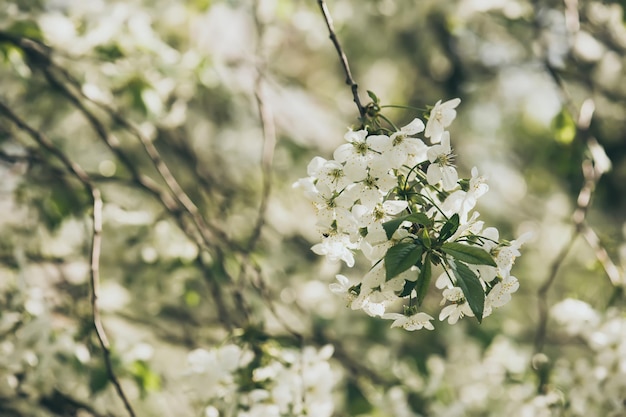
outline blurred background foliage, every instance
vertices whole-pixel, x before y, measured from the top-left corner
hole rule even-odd
[[[475,416],[528,415],[535,394],[558,393],[553,415],[579,415],[570,398],[576,377],[562,372],[592,354],[589,347],[542,316],[541,301],[551,305],[567,297],[582,299],[599,311],[623,308],[626,253],[626,31],[623,1],[431,0],[335,0],[327,2],[362,96],[370,89],[385,103],[420,107],[460,96],[459,116],[451,131],[458,167],[465,178],[474,165],[489,179],[490,191],[479,203],[480,216],[510,240],[528,231],[534,234],[513,270],[522,285],[510,304],[479,325],[468,318],[454,327],[440,322],[435,331],[407,332],[388,328],[389,323],[354,313],[327,289],[337,273],[358,277],[365,269],[345,270],[314,255],[309,248],[318,240],[312,207],[291,184],[306,173],[307,162],[317,154],[328,159],[358,115],[316,1],[297,0],[95,1],[54,0],[0,1],[0,102],[87,172],[104,201],[99,306],[111,345],[112,367],[139,415],[203,416],[202,388],[185,379],[186,353],[232,340],[251,346],[265,346],[269,340],[284,346],[334,344],[336,416]],[[60,160],[2,112],[0,129],[0,415],[35,416],[124,415],[124,408],[112,385],[93,326],[90,273],[92,202],[84,187]],[[605,174],[591,182],[592,198],[582,227],[571,220],[585,182],[584,160]],[[171,189],[155,162],[164,162],[195,206],[186,205]],[[596,398],[595,415],[626,415],[625,405]],[[401,125],[422,114],[392,108],[385,114]],[[595,108],[588,127],[577,119],[583,102]],[[600,238],[593,246],[585,236],[586,227]],[[433,293],[425,305],[436,312],[438,298]],[[539,342],[540,327],[547,322],[547,332]],[[263,125],[258,107],[270,116]]]

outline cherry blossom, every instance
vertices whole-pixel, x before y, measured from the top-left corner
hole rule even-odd
[[[460,104],[461,100],[459,98],[455,98],[442,103],[440,99],[432,109],[425,129],[425,137],[430,138],[432,143],[438,143],[442,140],[442,136],[446,127],[448,127],[456,117],[456,107]]]

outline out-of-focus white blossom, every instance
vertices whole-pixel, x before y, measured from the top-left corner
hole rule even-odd
[[[197,385],[202,391],[198,393],[203,400],[215,404],[204,411],[207,415],[218,416],[222,413],[229,413],[236,404],[236,417],[280,417],[286,415],[297,417],[311,416],[330,417],[334,410],[332,392],[335,381],[335,375],[329,363],[334,350],[330,344],[318,349],[306,345],[301,351],[275,346],[257,350],[257,356],[261,350],[263,357],[259,359],[263,366],[252,369],[250,374],[244,369],[252,363],[248,353],[236,345],[230,344],[211,350],[197,349],[189,353],[188,360],[193,375],[205,376],[204,385]],[[251,375],[251,381],[242,381],[243,375]],[[226,404],[225,408],[220,409],[220,402]]]
[[[550,311],[551,316],[571,335],[577,335],[588,330],[591,327],[595,327],[599,322],[600,318],[598,314],[590,305],[583,301],[571,298],[567,298],[553,306]]]

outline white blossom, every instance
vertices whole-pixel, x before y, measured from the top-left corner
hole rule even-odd
[[[353,267],[355,262],[353,250],[357,248],[356,244],[352,243],[347,235],[332,235],[322,240],[322,242],[315,245],[311,248],[313,252],[319,255],[325,255],[331,261],[336,262],[340,260],[344,261],[348,267]]]
[[[344,171],[348,179],[355,182],[363,180],[367,175],[368,163],[375,155],[370,148],[367,142],[367,130],[351,131],[343,137],[348,143],[342,145],[337,148],[334,153],[334,159],[345,164]]]
[[[587,303],[578,299],[567,298],[554,305],[550,311],[551,316],[561,325],[564,326],[567,332],[572,335],[580,334],[587,331],[587,329],[597,326],[600,321],[600,315]]]
[[[408,159],[411,158],[413,164],[415,159],[422,161],[426,159],[426,155],[427,147],[422,140],[411,136],[424,131],[424,125],[422,121],[416,118],[408,125],[401,128],[400,131],[394,133],[390,136],[383,135],[371,136],[368,140],[372,149],[380,152],[381,156],[376,159],[378,166],[378,170],[393,169],[398,169],[407,163]]]
[[[446,288],[443,292],[442,306],[447,300],[453,303],[443,308],[439,316],[439,320],[442,321],[447,318],[449,324],[455,324],[457,321],[465,316],[475,316],[466,300],[461,288],[457,287],[452,287],[450,288]]]
[[[451,190],[457,186],[458,176],[457,172],[453,165],[453,157],[450,144],[449,132],[446,132],[442,135],[441,144],[433,145],[427,152],[428,160],[432,163],[428,166],[427,173],[427,180],[430,185],[435,185],[442,181],[444,190]]]
[[[459,214],[460,223],[466,223],[468,215],[474,208],[478,199],[486,193],[489,188],[483,177],[478,176],[478,171],[476,167],[473,167],[471,172],[472,176],[470,179],[469,187],[468,191],[458,190],[454,191],[442,204],[442,209],[447,215],[451,215],[455,213]]]
[[[431,110],[429,118],[426,125],[425,133],[425,137],[430,138],[432,143],[438,143],[441,141],[445,128],[449,126],[456,117],[456,107],[460,104],[461,100],[459,98],[455,98],[442,103],[440,99]]]
[[[413,331],[425,328],[432,331],[434,327],[430,321],[433,320],[433,317],[423,312],[418,312],[418,313],[408,316],[402,314],[394,313],[387,313],[382,316],[383,319],[387,319],[394,320],[390,328],[402,327],[406,330]]]

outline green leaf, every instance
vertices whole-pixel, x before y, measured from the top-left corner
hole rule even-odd
[[[576,135],[576,125],[569,113],[565,108],[562,108],[560,112],[556,115],[552,121],[552,128],[554,132],[554,139],[558,142],[566,145],[571,143],[574,139]]]
[[[147,362],[141,360],[137,360],[130,364],[130,371],[140,389],[143,398],[148,392],[152,392],[160,390],[161,386],[161,379],[158,374],[151,370]]]
[[[386,280],[389,280],[410,268],[412,266],[421,261],[423,250],[422,246],[414,242],[398,243],[387,250],[385,257]]]
[[[441,247],[442,251],[458,260],[471,264],[482,265],[497,266],[492,256],[484,250],[478,247],[463,244],[456,242],[449,242],[443,244]]]
[[[201,298],[200,294],[196,291],[192,290],[189,290],[184,293],[184,297],[186,305],[190,307],[196,307],[200,304]]]
[[[457,230],[460,224],[459,220],[459,216],[456,212],[442,227],[439,236],[439,242],[444,242],[454,234]]]
[[[15,34],[23,37],[33,39],[39,41],[43,41],[44,39],[42,32],[37,22],[32,20],[21,20],[15,22],[9,27],[7,31],[11,34]]]
[[[427,226],[431,225],[431,220],[425,214],[421,213],[412,213],[383,223],[383,227],[389,240],[404,221],[409,221],[413,223],[421,224]]]
[[[368,95],[372,100],[375,104],[377,104],[379,103],[379,99],[375,94],[375,93],[369,90],[367,90],[367,93]]]
[[[415,281],[411,281],[405,280],[405,283],[403,288],[399,295],[399,297],[405,297],[410,295],[412,291],[416,286],[418,282],[417,280]]]
[[[483,315],[485,296],[483,288],[478,277],[471,271],[467,265],[461,262],[456,262],[452,269],[457,280],[457,285],[461,288],[468,303],[479,323],[481,323]]]
[[[417,302],[418,306],[421,306],[430,285],[431,280],[432,276],[431,253],[427,253],[424,260],[420,273],[417,280],[417,284],[415,288],[417,293]]]

